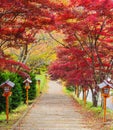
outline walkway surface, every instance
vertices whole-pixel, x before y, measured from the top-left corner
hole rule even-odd
[[[87,123],[86,122],[84,117],[80,114],[80,110],[77,110],[75,106],[74,105],[73,100],[62,92],[62,88],[61,85],[54,81],[51,81],[48,83],[49,87],[48,92],[44,94],[39,98],[41,99],[37,101],[24,118],[21,123],[20,126],[17,127],[13,130],[91,130],[90,125]]]

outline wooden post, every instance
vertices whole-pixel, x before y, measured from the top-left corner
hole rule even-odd
[[[38,84],[38,93],[40,96],[40,84]]]
[[[26,103],[28,106],[28,91],[30,88],[30,83],[32,83],[32,82],[28,77],[27,79],[22,82],[25,83],[26,95]]]
[[[38,80],[38,93],[40,96],[40,80]]]
[[[107,97],[105,95],[104,97],[104,122],[106,122],[106,101]]]
[[[7,94],[6,99],[6,119],[8,124],[9,116],[9,99],[8,101],[9,97]]]
[[[104,99],[103,107],[104,109],[104,116],[103,121],[106,122],[106,99],[110,96],[109,92],[110,94],[110,88],[112,88],[112,84],[108,82],[110,81],[107,79],[108,80],[104,80],[102,83],[98,84],[99,88],[101,89],[102,95]]]
[[[28,106],[28,89],[26,87],[26,103]]]

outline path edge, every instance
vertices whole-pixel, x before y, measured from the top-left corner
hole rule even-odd
[[[38,100],[39,102],[39,100],[41,96],[42,95],[38,96],[30,106],[29,105],[27,109],[22,115],[16,122],[12,127],[10,130],[16,130],[16,127],[18,127],[22,121],[23,119],[28,113],[35,104]]]

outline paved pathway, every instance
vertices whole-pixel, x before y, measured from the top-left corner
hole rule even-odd
[[[90,125],[88,124],[86,124],[85,120],[79,112],[79,110],[76,110],[76,109],[73,104],[73,100],[66,95],[62,92],[62,87],[58,83],[54,81],[51,81],[47,84],[49,84],[49,88],[47,93],[41,96],[40,101],[37,101],[36,103],[28,113],[23,120],[20,126],[17,127],[13,130],[91,130]]]

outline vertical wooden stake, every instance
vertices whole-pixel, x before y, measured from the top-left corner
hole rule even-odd
[[[38,80],[38,93],[40,96],[40,80]]]
[[[104,96],[104,122],[106,122],[106,96]]]
[[[9,116],[9,99],[8,101],[9,96],[7,94],[6,99],[6,118],[8,124]]]
[[[86,104],[86,90],[84,90],[84,107]]]
[[[26,89],[26,103],[28,106],[28,89]]]
[[[40,84],[38,84],[38,93],[40,96]]]

